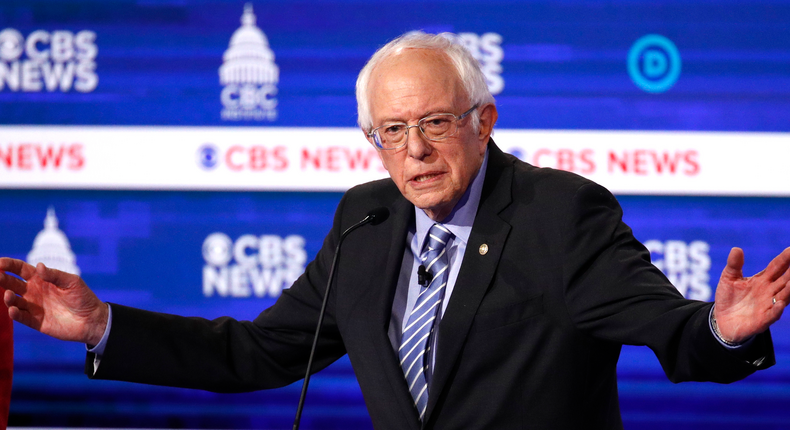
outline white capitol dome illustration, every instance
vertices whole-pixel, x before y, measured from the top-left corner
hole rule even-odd
[[[221,85],[236,84],[276,84],[279,79],[279,68],[274,62],[274,54],[270,48],[267,37],[256,25],[256,17],[253,11],[252,5],[248,3],[245,7],[241,20],[242,26],[235,31],[231,38],[229,45],[223,56],[223,64],[219,70]]]
[[[27,256],[27,263],[34,265],[40,262],[51,268],[78,275],[80,274],[80,270],[76,263],[76,259],[75,255],[72,251],[67,237],[58,227],[58,221],[54,209],[50,207],[47,212],[44,224],[44,229],[38,233],[34,241],[32,250]]]

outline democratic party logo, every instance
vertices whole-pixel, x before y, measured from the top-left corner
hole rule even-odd
[[[652,93],[660,93],[669,90],[677,81],[681,72],[681,59],[679,51],[673,42],[664,36],[653,34],[649,34],[638,39],[632,46],[628,54],[627,64],[628,72],[633,82],[644,91]]]
[[[44,30],[33,31],[26,37],[16,29],[7,28],[0,31],[0,90],[31,92],[68,92],[74,90],[85,93],[94,91],[98,84],[95,59],[97,55],[96,32],[85,30],[75,33],[63,30],[49,32]]]
[[[256,25],[256,17],[249,2],[245,7],[241,20],[242,26],[235,31],[223,56],[223,65],[219,68],[220,83],[223,87],[220,98],[223,106],[220,117],[224,120],[239,120],[274,121],[277,117],[277,85],[279,81],[279,69],[274,60],[274,52],[270,49],[267,37]]]

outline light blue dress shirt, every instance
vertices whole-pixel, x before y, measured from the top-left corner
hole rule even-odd
[[[439,324],[448,304],[454,288],[480,201],[488,158],[487,149],[482,165],[468,188],[451,213],[441,223],[455,235],[446,246],[449,262],[449,277],[440,310],[434,323],[434,333],[432,337],[431,353],[426,379],[430,385],[437,348]],[[429,230],[434,223],[422,210],[415,207],[415,226],[411,227],[407,235],[407,246],[404,253],[392,309],[388,335],[396,355],[400,347],[403,328],[413,308],[422,287],[418,284],[417,268],[420,264],[419,259]]]

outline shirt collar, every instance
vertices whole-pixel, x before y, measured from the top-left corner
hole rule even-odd
[[[487,147],[484,157],[484,159],[480,168],[466,191],[453,210],[441,224],[446,227],[455,235],[455,240],[459,240],[466,244],[470,235],[481,197],[482,189],[487,168],[489,152]],[[430,228],[435,222],[427,216],[423,210],[415,207],[416,230],[417,244],[417,250],[422,250],[424,241]]]

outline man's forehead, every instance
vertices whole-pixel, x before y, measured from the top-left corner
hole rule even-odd
[[[382,115],[381,108],[392,113],[391,108],[398,110],[396,106],[408,107],[410,115],[430,114],[439,111],[452,111],[459,101],[458,97],[465,93],[457,72],[444,52],[427,49],[405,49],[385,59],[374,71],[368,88],[372,98],[371,110],[378,110]]]
[[[404,48],[383,59],[379,65],[373,71],[372,75],[371,85],[378,84],[389,81],[395,77],[424,74],[428,77],[446,79],[450,78],[459,80],[457,73],[452,65],[450,58],[444,53],[438,50],[421,48]]]
[[[388,56],[383,59],[381,63],[385,63],[389,61],[411,61],[415,59],[427,59],[445,62],[449,62],[450,58],[447,54],[440,50],[428,48],[407,47],[396,50]]]

